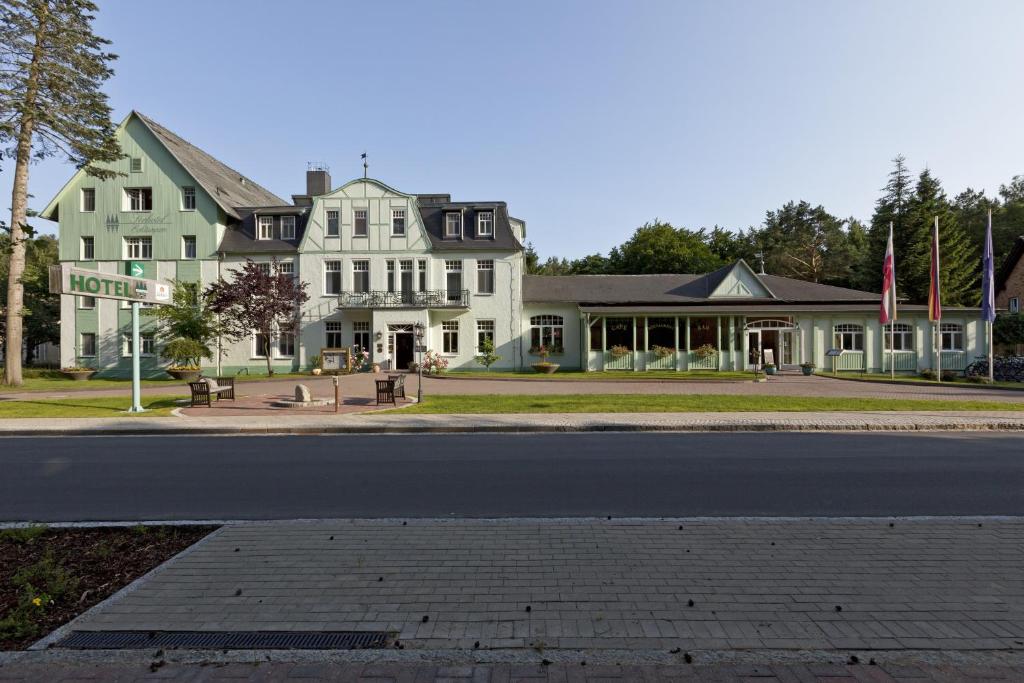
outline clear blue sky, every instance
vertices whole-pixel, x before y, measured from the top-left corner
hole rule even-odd
[[[719,224],[734,229],[761,222],[765,211],[799,198],[824,205],[834,214],[867,219],[895,154],[904,153],[915,172],[927,165],[941,178],[951,196],[969,185],[992,193],[1024,168],[1023,2],[683,2],[479,2],[336,2],[202,1],[146,2],[101,0],[97,28],[120,56],[108,90],[118,120],[135,107],[284,197],[303,191],[306,161],[327,161],[336,186],[361,173],[359,153],[369,151],[370,174],[407,193],[450,192],[456,200],[507,200],[512,214],[527,220],[529,238],[543,255],[578,256],[616,246],[641,224],[657,217],[690,228]],[[40,210],[73,171],[68,165],[51,160],[33,166],[30,186]],[[0,187],[9,198],[11,166],[4,163]]]

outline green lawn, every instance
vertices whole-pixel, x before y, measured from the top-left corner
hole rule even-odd
[[[1006,403],[986,401],[958,401],[895,399],[800,397],[705,395],[578,394],[574,395],[459,395],[426,396],[423,403],[404,409],[401,413],[444,414],[547,413],[581,413],[598,412],[619,413],[642,412],[796,412],[819,411],[825,412],[854,411],[1024,411],[1024,403]]]
[[[132,417],[136,416],[157,417],[169,416],[175,406],[175,396],[159,396],[157,397],[143,397],[142,404],[148,412],[135,414],[126,412],[130,404],[130,397],[114,397],[63,399],[20,400],[0,401],[0,419],[21,418],[74,418],[97,417]]]
[[[1018,382],[997,381],[990,384],[970,382],[963,377],[959,377],[952,381],[945,381],[930,380],[918,375],[896,373],[896,383],[907,383],[931,385],[947,385],[954,384],[959,388],[972,388],[983,389],[992,387],[1024,391],[1024,383]],[[863,374],[857,373],[840,373],[834,375],[839,379],[862,381],[883,382],[888,383],[892,381],[890,374],[867,373]],[[824,373],[820,374],[830,377],[834,377],[831,373]]]
[[[47,370],[26,370],[23,386],[12,387],[0,384],[0,393],[85,391],[103,389],[130,389],[131,379],[107,379],[95,378],[85,381],[73,381],[57,371]],[[236,381],[240,382],[301,377],[310,377],[309,373],[277,373],[271,379],[265,375],[236,375]],[[143,387],[181,387],[187,390],[184,382],[167,376],[166,378],[140,380]]]
[[[445,373],[444,377],[465,378],[516,379],[537,380],[631,381],[646,380],[707,381],[711,380],[730,381],[752,381],[754,377],[753,372],[725,371],[691,371],[687,372],[665,371],[622,371],[586,372],[577,370],[559,371],[550,375],[529,371],[521,372],[504,370],[480,371],[467,371],[457,370]]]

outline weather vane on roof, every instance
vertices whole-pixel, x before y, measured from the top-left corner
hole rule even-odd
[[[367,153],[364,151],[361,155],[361,159],[363,160],[364,178],[368,178],[368,170]]]

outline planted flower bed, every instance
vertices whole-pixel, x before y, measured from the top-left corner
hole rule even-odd
[[[123,527],[55,529],[38,526],[0,531],[0,650],[23,649],[108,597],[123,587],[210,533],[215,527],[206,526],[174,527]]]

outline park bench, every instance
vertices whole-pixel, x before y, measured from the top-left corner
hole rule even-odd
[[[384,403],[389,403],[396,406],[396,397],[405,398],[404,381],[404,375],[388,375],[387,379],[379,380],[375,380],[376,388],[376,397],[377,405]]]
[[[195,382],[189,382],[191,397],[191,408],[202,404],[211,408],[211,400],[214,396],[218,400],[225,398],[235,401],[234,377],[218,377],[216,378],[202,378]]]

